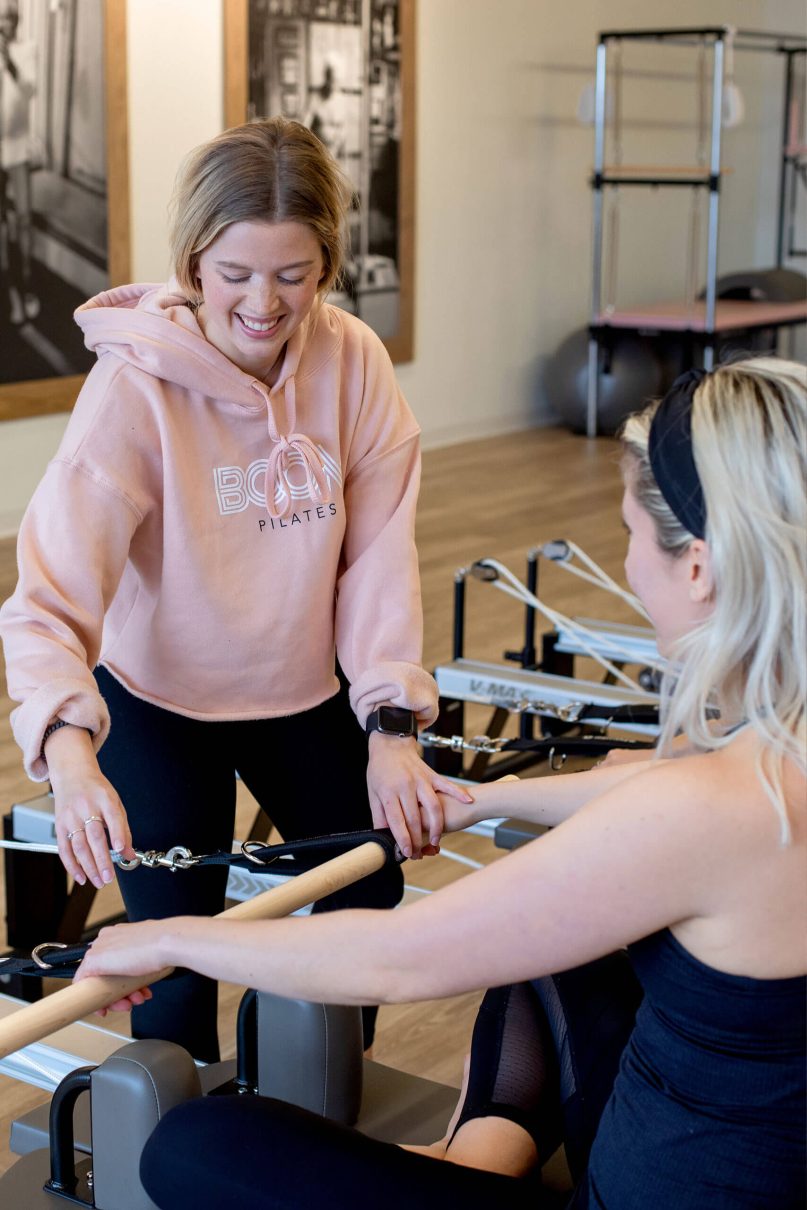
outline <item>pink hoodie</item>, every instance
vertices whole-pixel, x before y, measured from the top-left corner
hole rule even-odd
[[[99,661],[136,696],[189,717],[213,720],[262,718],[301,712],[335,693],[334,646],[351,685],[350,700],[361,723],[378,704],[389,702],[413,709],[424,726],[436,716],[436,686],[421,666],[422,621],[414,527],[419,474],[419,429],[398,389],[389,357],[375,334],[360,321],[327,304],[315,309],[289,341],[278,381],[271,389],[237,368],[204,337],[193,313],[171,283],[166,286],[131,285],[100,294],[75,312],[88,346],[100,355],[82,390],[60,446],[27,510],[19,535],[20,583],[0,612],[10,696],[21,703],[10,717],[30,777],[44,781],[48,769],[40,754],[44,730],[56,716],[91,729],[100,748],[110,721],[90,671]]]

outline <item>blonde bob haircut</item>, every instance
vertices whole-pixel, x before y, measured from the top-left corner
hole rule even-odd
[[[805,770],[807,675],[807,369],[803,365],[769,356],[723,364],[703,379],[693,394],[691,421],[693,456],[706,503],[706,541],[712,562],[714,606],[709,618],[679,640],[662,687],[663,725],[659,751],[663,753],[674,734],[682,730],[695,745],[710,750],[730,743],[732,726],[748,724],[760,738],[758,774],[780,817],[782,843],[789,843],[790,829],[782,788],[782,764],[788,756]],[[655,483],[648,456],[648,434],[657,403],[627,419],[622,431],[623,473],[637,500],[654,521],[658,546],[671,558],[680,557],[694,539],[673,514]],[[723,726],[717,732],[707,721],[716,704]]]
[[[340,167],[317,136],[300,123],[279,116],[230,128],[190,153],[179,170],[170,207],[169,241],[174,274],[181,291],[193,305],[202,302],[197,276],[198,256],[229,224],[246,221],[270,222],[295,221],[309,226],[321,244],[324,267],[318,290],[322,298],[341,276],[347,253],[347,215],[354,193]]]

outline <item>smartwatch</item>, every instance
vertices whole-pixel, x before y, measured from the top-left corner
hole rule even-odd
[[[392,735],[403,738],[416,736],[417,730],[414,712],[407,709],[391,706],[379,706],[377,710],[370,713],[366,720],[365,728],[368,735],[375,731],[388,735]]]

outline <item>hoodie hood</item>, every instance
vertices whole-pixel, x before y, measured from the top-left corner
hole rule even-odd
[[[266,474],[265,495],[267,512],[274,518],[284,516],[292,505],[283,485],[284,474],[295,455],[303,459],[310,498],[317,503],[326,498],[326,475],[320,452],[307,435],[296,432],[296,379],[303,351],[317,326],[319,306],[310,313],[288,340],[277,382],[271,387],[241,370],[206,339],[192,308],[173,280],[165,284],[137,284],[121,286],[96,295],[77,309],[74,316],[83,333],[86,346],[99,356],[110,353],[147,374],[214,399],[225,400],[250,412],[265,412],[270,450]],[[282,431],[276,417],[283,417]]]

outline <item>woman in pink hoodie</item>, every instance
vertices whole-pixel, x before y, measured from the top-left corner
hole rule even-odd
[[[422,621],[414,527],[419,475],[419,432],[380,340],[359,320],[324,302],[343,265],[349,188],[336,162],[301,124],[273,118],[229,130],[191,153],[178,178],[170,230],[174,276],[168,284],[123,286],[93,298],[75,313],[88,347],[98,353],[62,442],[27,510],[19,535],[20,583],[0,613],[15,731],[30,776],[53,786],[59,851],[70,875],[99,887],[114,877],[109,847],[131,857],[133,840],[144,850],[183,844],[200,853],[229,849],[233,837],[236,771],[286,839],[370,826],[390,826],[406,855],[420,856],[424,834],[436,846],[443,828],[438,791],[468,797],[428,769],[418,756],[414,734],[437,714],[436,685],[421,666]],[[215,985],[191,974],[163,985],[135,1014],[134,1035],[173,1038],[207,1061],[217,1057]],[[121,874],[120,887],[131,919],[214,913],[223,905],[226,871],[210,868],[173,874],[142,869]],[[401,875],[393,869],[325,903],[392,906],[401,898]],[[372,1039],[374,1013],[367,1011],[366,1042]]]

